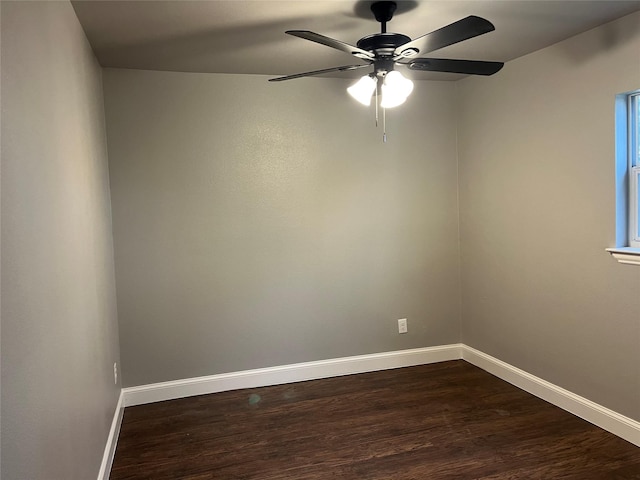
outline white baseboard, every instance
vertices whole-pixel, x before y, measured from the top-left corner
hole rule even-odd
[[[124,406],[131,406],[198,395],[241,389],[289,383],[396,368],[462,359],[502,379],[515,386],[557,406],[640,447],[640,422],[629,418],[535,376],[464,344],[447,345],[325,360],[258,369],[124,388],[121,397]],[[115,451],[115,442],[110,435],[111,448]],[[105,450],[105,460],[109,456]]]
[[[104,452],[102,461],[98,475],[98,480],[109,480],[110,473],[114,458],[120,429],[124,412],[124,395],[122,390],[121,390],[114,414],[112,422]]]
[[[123,389],[125,407],[191,396],[214,393],[232,390],[282,384],[361,373],[461,359],[462,357],[461,344],[448,345],[397,351],[325,360],[265,368],[179,380],[127,388]]]
[[[640,422],[634,420],[562,388],[466,345],[462,345],[462,359],[496,376],[521,389],[538,397],[630,442],[636,446],[640,446]]]

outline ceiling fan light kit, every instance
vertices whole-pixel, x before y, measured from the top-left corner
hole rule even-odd
[[[383,86],[381,88],[382,93],[380,106],[383,108],[392,108],[400,105],[404,103],[413,90],[413,82],[405,77],[399,72],[395,70],[393,70],[385,74]]]
[[[375,18],[381,25],[381,32],[362,37],[355,46],[320,34],[305,30],[288,30],[287,34],[327,46],[349,54],[367,63],[336,67],[273,78],[268,81],[282,81],[334,72],[352,70],[373,66],[373,72],[362,77],[347,89],[348,93],[360,103],[368,107],[375,91],[377,110],[379,96],[382,110],[403,104],[413,89],[413,82],[402,75],[395,67],[400,67],[415,71],[426,71],[456,73],[468,75],[494,75],[504,66],[502,62],[416,57],[495,30],[494,25],[486,19],[472,15],[412,40],[407,35],[387,32],[386,24],[392,19],[398,5],[393,1],[376,1],[370,7]]]
[[[366,106],[370,105],[372,96],[377,86],[377,77],[370,75],[365,75],[347,89],[347,92],[358,102]]]

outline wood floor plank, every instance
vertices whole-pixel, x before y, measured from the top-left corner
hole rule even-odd
[[[471,479],[492,480],[523,479],[640,480],[640,448],[633,445],[503,381],[463,361],[459,360],[415,367],[200,396],[126,408],[111,475],[111,480],[211,480],[338,480],[425,480]]]

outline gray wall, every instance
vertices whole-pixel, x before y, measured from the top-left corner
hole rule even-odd
[[[112,196],[121,347],[125,386],[268,366],[456,342],[460,335],[456,147],[453,83],[419,83],[403,109],[387,113],[389,143],[383,145],[381,128],[374,127],[374,113],[353,102],[344,91],[350,82],[334,79],[310,79],[274,84],[261,76],[174,73],[107,69],[104,75]],[[409,334],[397,334],[397,318],[409,319]]]
[[[96,479],[121,386],[113,384],[113,363],[118,360],[118,345],[107,158],[100,70],[69,2],[2,2],[1,32],[2,236],[2,326],[1,411],[2,480],[83,480]]]
[[[458,84],[463,324],[463,342],[632,418],[640,421],[640,268],[618,264],[603,249],[615,245],[614,138],[614,95],[640,87],[640,12],[507,64],[501,73],[489,79],[472,78]]]

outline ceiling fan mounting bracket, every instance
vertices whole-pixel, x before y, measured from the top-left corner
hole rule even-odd
[[[391,20],[395,11],[396,11],[397,5],[395,1],[377,1],[372,4],[370,8],[374,15],[376,20],[381,23],[385,23]]]

